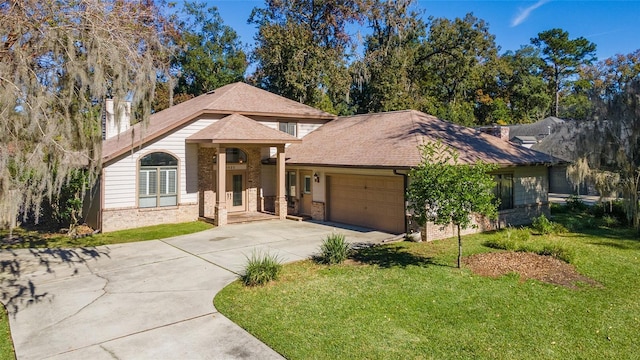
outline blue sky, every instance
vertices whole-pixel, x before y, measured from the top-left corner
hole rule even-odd
[[[506,0],[496,1],[474,0],[421,0],[416,3],[418,8],[424,10],[424,16],[446,17],[451,19],[461,17],[470,12],[489,23],[490,32],[496,36],[496,42],[502,53],[508,50],[517,50],[522,45],[530,44],[530,39],[542,31],[557,27],[569,32],[571,38],[582,36],[597,44],[597,54],[599,61],[619,53],[627,54],[640,48],[640,0],[599,1],[555,0],[521,1]],[[232,26],[240,36],[242,41],[252,47],[254,42],[255,26],[246,24],[253,7],[263,7],[265,2],[256,0],[207,0],[207,4],[217,6],[225,24]]]

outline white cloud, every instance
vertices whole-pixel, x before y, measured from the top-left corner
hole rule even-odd
[[[532,5],[524,9],[520,9],[520,11],[514,19],[512,20],[511,27],[514,27],[519,25],[527,19],[533,11],[548,2],[550,0],[539,0],[539,1]]]

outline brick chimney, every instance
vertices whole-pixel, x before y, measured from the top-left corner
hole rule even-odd
[[[509,141],[509,127],[497,125],[492,125],[494,126],[485,126],[477,128],[479,131],[499,138],[506,141]]]

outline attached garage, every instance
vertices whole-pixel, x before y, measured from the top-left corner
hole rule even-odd
[[[404,193],[403,178],[399,176],[365,176],[359,175],[327,174],[327,206],[328,212],[327,217],[331,221],[355,225],[384,231],[392,233],[403,233],[405,229]]]

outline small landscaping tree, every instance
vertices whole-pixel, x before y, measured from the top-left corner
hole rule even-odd
[[[458,253],[457,266],[460,267],[462,252],[461,230],[474,226],[471,216],[477,214],[492,218],[497,218],[497,205],[494,199],[494,192],[495,182],[489,172],[495,169],[495,165],[479,162],[473,165],[460,163],[457,151],[437,141],[423,144],[420,148],[422,159],[420,164],[409,172],[409,185],[407,191],[409,207],[414,213],[415,220],[420,226],[424,226],[427,222],[432,222],[437,225],[445,225],[452,224],[456,226],[458,235]]]

